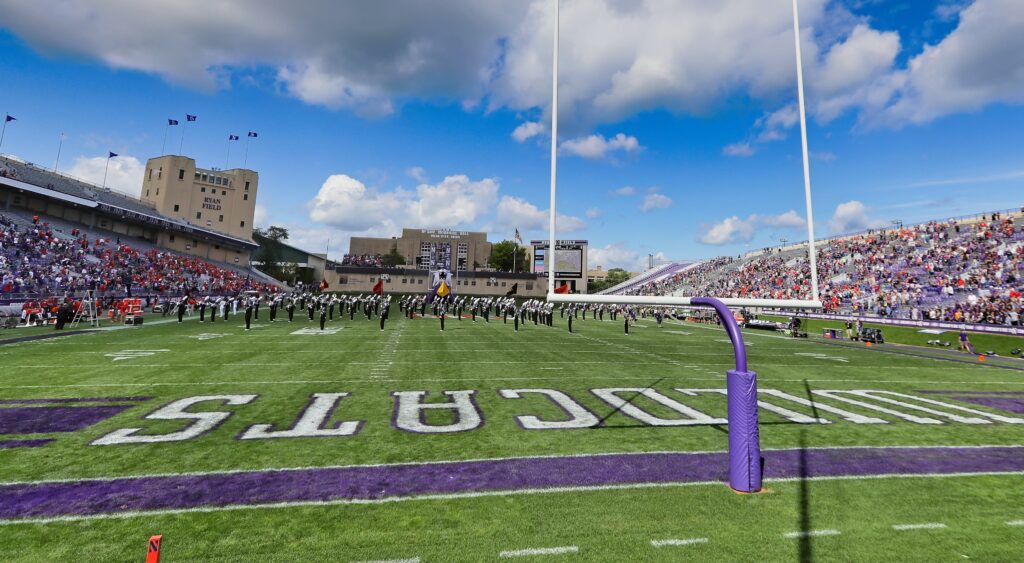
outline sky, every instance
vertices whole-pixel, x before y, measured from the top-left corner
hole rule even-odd
[[[0,0],[0,111],[11,115],[0,152],[99,183],[110,151],[109,187],[138,195],[147,158],[180,152],[207,168],[249,167],[260,173],[256,224],[286,226],[294,245],[340,258],[351,236],[396,236],[403,227],[487,230],[491,240],[548,237],[553,0],[344,0],[147,0]],[[791,0],[560,0],[558,237],[590,240],[590,265],[640,270],[651,254],[659,259],[699,260],[807,238]],[[1024,3],[1019,0],[799,0],[815,234],[820,236],[1024,206]]]

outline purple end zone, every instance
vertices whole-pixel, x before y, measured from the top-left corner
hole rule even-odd
[[[1009,412],[1024,414],[1024,397],[990,396],[952,396],[952,398],[958,400]]]
[[[43,446],[54,441],[54,439],[39,439],[17,440],[0,440],[0,449],[7,448],[34,448]]]
[[[72,432],[77,431],[112,417],[131,407],[126,405],[111,406],[65,407],[26,407],[0,408],[0,435],[7,434],[32,434],[58,432]]]
[[[0,404],[36,404],[59,403],[103,402],[124,402],[147,401],[154,397],[136,396],[134,397],[97,397],[75,398],[44,398],[22,399],[0,399]]]
[[[0,519],[32,518],[275,503],[381,499],[424,495],[619,485],[721,481],[725,480],[728,453],[697,453],[622,454],[351,467],[132,478],[0,486]],[[806,477],[937,474],[981,472],[1024,472],[1024,447],[958,448],[954,447],[810,449],[803,454],[803,473]],[[801,453],[800,449],[764,451],[768,478],[799,478],[801,474]]]

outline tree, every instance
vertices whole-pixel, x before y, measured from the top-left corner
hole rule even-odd
[[[525,247],[517,245],[514,241],[505,240],[492,245],[492,251],[488,260],[488,265],[496,270],[509,272],[513,271],[513,263],[517,272],[524,272],[528,270],[529,266]]]
[[[629,272],[621,268],[613,268],[608,271],[605,279],[588,283],[588,293],[596,293],[605,289],[612,287],[629,279]]]
[[[275,278],[281,280],[286,279],[286,273],[282,268],[281,261],[283,253],[282,244],[289,236],[288,229],[277,226],[271,226],[266,229],[253,229],[253,239],[260,247],[253,257],[253,261],[260,262],[262,271]]]
[[[382,256],[382,262],[385,267],[393,267],[406,264],[405,258],[397,249],[397,245],[393,245],[393,246],[389,253]]]

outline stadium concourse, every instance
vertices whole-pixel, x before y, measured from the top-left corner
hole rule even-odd
[[[817,242],[821,297],[826,312],[859,314],[875,317],[1019,326],[1024,315],[1024,207],[1018,212],[989,212],[964,220],[938,220],[911,226],[870,231]],[[739,258],[723,257],[699,263],[671,263],[605,291],[609,294],[636,295],[689,295],[783,299],[810,298],[810,280],[806,246],[796,246],[768,249]]]

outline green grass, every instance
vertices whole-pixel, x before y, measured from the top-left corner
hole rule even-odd
[[[650,387],[713,416],[725,416],[724,395],[683,396],[674,389],[724,388],[724,372],[732,367],[732,350],[720,328],[671,322],[660,329],[647,319],[624,337],[621,322],[578,321],[571,336],[557,317],[556,328],[527,326],[517,335],[510,324],[448,320],[444,334],[433,319],[403,320],[396,308],[385,333],[359,316],[330,323],[341,331],[331,336],[298,336],[290,333],[313,325],[297,314],[295,324],[259,322],[257,330],[243,332],[240,314],[223,323],[156,323],[53,340],[0,346],[0,399],[146,395],[154,398],[85,430],[61,435],[45,447],[0,450],[0,482],[210,471],[618,452],[726,450],[724,427],[649,427],[617,412],[588,391],[600,387]],[[149,534],[165,534],[165,560],[358,560],[420,557],[424,561],[476,561],[493,559],[505,549],[578,545],[579,554],[547,557],[598,560],[798,560],[809,552],[815,560],[1013,560],[1024,542],[1024,527],[1005,524],[1024,517],[1020,475],[770,482],[766,494],[740,496],[717,484],[413,501],[385,504],[275,508],[0,526],[0,553],[5,560],[139,561]],[[873,389],[918,394],[920,390],[1023,391],[1024,372],[972,362],[952,362],[789,338],[748,331],[750,366],[758,372],[759,386],[806,397],[809,390]],[[831,425],[800,425],[761,410],[762,448],[850,446],[1024,444],[1024,425],[914,424],[885,416],[889,425],[857,425],[827,414]],[[232,407],[193,408],[234,412],[218,429],[189,442],[94,447],[90,442],[116,429],[140,427],[153,434],[180,430],[182,422],[142,419],[157,407],[186,396],[257,393],[253,403]],[[393,391],[427,391],[438,401],[442,390],[476,390],[485,425],[467,433],[423,436],[392,428]],[[314,392],[348,392],[334,419],[366,421],[358,436],[240,441],[234,438],[253,423],[288,428]],[[603,429],[527,431],[515,424],[517,414],[557,419],[561,412],[543,398],[502,399],[498,389],[551,388],[565,392],[606,420]],[[795,540],[781,534],[802,529],[840,529],[840,536]],[[707,537],[707,544],[654,548],[650,539]],[[947,529],[895,532],[893,523],[945,522]],[[168,350],[118,362],[105,355],[123,350]],[[671,416],[663,407],[637,402],[653,413]],[[449,417],[441,412],[427,422],[444,425]],[[787,403],[785,407],[810,415],[811,409]],[[203,332],[225,335],[214,339],[196,340]],[[871,414],[854,405],[840,405],[848,411]],[[393,346],[391,364],[381,356]]]
[[[882,329],[886,342],[905,344],[924,347],[931,347],[927,342],[931,340],[939,340],[949,342],[951,350],[956,350],[958,345],[959,331],[949,330],[939,335],[920,332],[921,328],[904,327],[866,322],[863,327]],[[1019,359],[1020,355],[1012,355],[1011,350],[1024,348],[1024,338],[997,334],[970,332],[969,339],[979,353],[984,353],[989,350],[994,351],[1001,356]],[[802,330],[820,337],[822,329],[837,329],[845,332],[845,320],[837,320],[808,319],[804,318]],[[788,322],[790,317],[764,316],[770,320]]]

